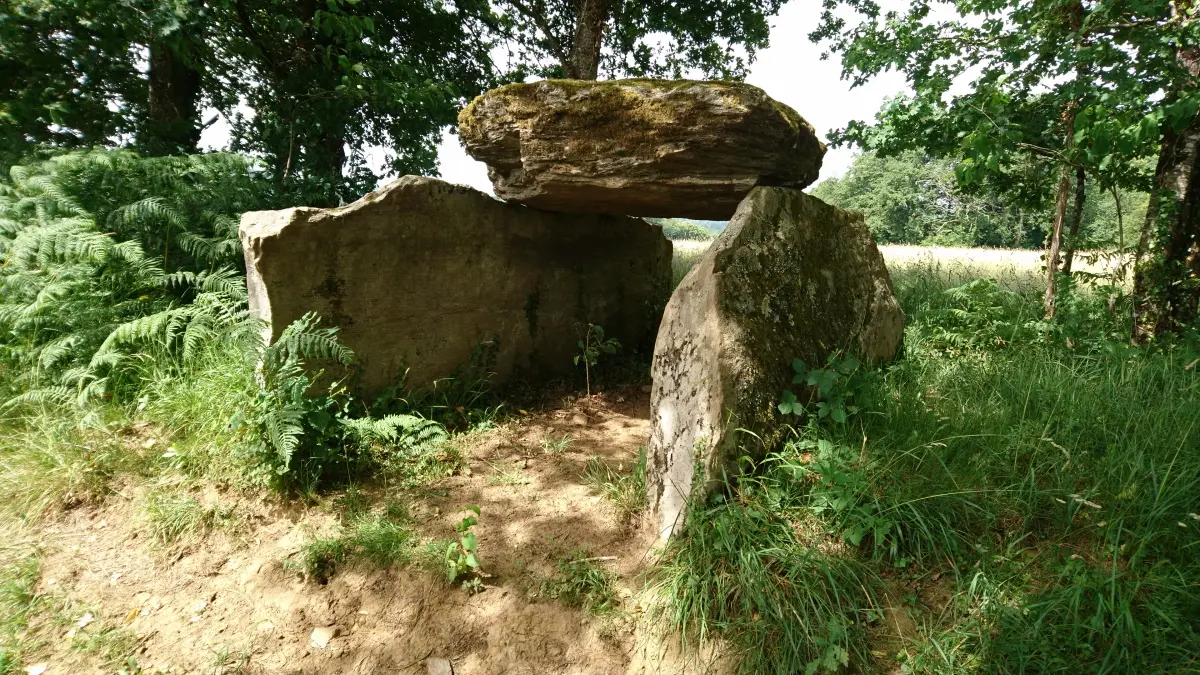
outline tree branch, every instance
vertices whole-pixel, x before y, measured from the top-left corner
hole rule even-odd
[[[266,42],[255,27],[249,13],[244,0],[234,0],[235,12],[247,38],[261,55],[263,60],[271,72],[277,79],[281,79],[285,75],[267,47]]]
[[[561,42],[552,32],[548,23],[543,3],[539,0],[535,0],[536,5],[529,5],[521,0],[509,0],[509,2],[517,11],[533,21],[535,25],[545,36],[548,49],[560,62],[566,60],[567,54],[563,49]]]

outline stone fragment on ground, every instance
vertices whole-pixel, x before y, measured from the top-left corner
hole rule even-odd
[[[245,251],[251,312],[267,321],[271,340],[307,312],[320,313],[324,325],[339,326],[341,340],[356,353],[361,370],[356,389],[369,396],[405,378],[405,386],[424,386],[447,376],[478,377],[494,372],[493,385],[515,377],[530,381],[573,373],[577,341],[588,322],[599,324],[626,349],[649,348],[669,289],[671,246],[657,227],[637,218],[553,213],[501,202],[478,191],[431,178],[407,176],[347,206],[333,209],[300,208],[244,214],[240,232]]]
[[[652,369],[651,436],[648,454],[648,498],[663,537],[681,527],[695,475],[702,483],[695,494],[704,495],[738,470],[739,456],[759,456],[782,440],[782,416],[777,407],[783,390],[794,388],[792,362],[798,358],[817,367],[825,364],[830,353],[839,350],[873,364],[893,359],[901,343],[904,322],[884,260],[860,213],[837,209],[795,189],[761,187],[749,192],[726,229],[677,287],[667,306],[656,343]]]
[[[314,628],[310,636],[310,644],[315,648],[324,649],[328,646],[330,642],[340,634],[340,630],[334,626],[323,626]]]
[[[454,670],[450,661],[444,658],[436,657],[430,657],[425,662],[427,675],[454,675]]]
[[[602,81],[547,80],[501,87],[476,98],[459,116],[460,137],[470,155],[486,163],[497,195],[504,199],[555,211],[728,220],[747,191],[759,184],[803,188],[817,179],[825,149],[810,125],[792,109],[770,98],[761,89],[744,83],[638,79]]]

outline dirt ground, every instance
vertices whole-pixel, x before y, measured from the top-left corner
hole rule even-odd
[[[465,470],[432,486],[410,506],[423,536],[449,538],[464,507],[477,504],[482,509],[477,531],[486,589],[474,596],[446,584],[441,575],[421,569],[354,565],[341,569],[325,584],[304,578],[284,565],[312,536],[337,525],[328,504],[304,507],[265,497],[253,499],[208,488],[195,495],[201,502],[231,507],[240,524],[229,531],[218,530],[182,548],[164,550],[151,542],[137,514],[140,486],[132,485],[97,506],[82,506],[62,514],[46,527],[38,592],[69,600],[69,623],[29,661],[45,667],[44,674],[114,672],[115,668],[70,647],[82,637],[114,630],[132,640],[136,667],[146,673],[426,673],[430,657],[447,659],[457,674],[707,672],[709,666],[672,657],[642,619],[641,591],[654,550],[651,529],[623,517],[580,479],[589,456],[628,469],[648,435],[648,394],[640,387],[570,402],[559,409],[522,416],[469,439]],[[623,608],[617,619],[602,620],[538,595],[539,581],[552,573],[556,560],[583,551],[600,558],[618,575]],[[542,439],[574,438],[565,452],[546,450]]]

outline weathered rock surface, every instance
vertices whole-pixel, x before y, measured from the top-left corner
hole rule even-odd
[[[481,95],[459,114],[459,134],[469,154],[486,163],[497,195],[506,200],[555,211],[728,220],[750,188],[761,185],[802,188],[816,180],[825,150],[811,126],[794,110],[770,98],[761,89],[744,83],[654,80],[643,79],[606,81],[549,80],[501,87]]]
[[[781,440],[781,417],[776,407],[784,390],[792,387],[792,359],[799,358],[810,364],[824,364],[830,353],[841,348],[871,363],[892,360],[901,342],[904,321],[881,254],[861,215],[832,207],[795,189],[755,188],[742,202],[728,227],[683,280],[668,303],[657,338],[652,368],[651,437],[648,455],[648,497],[664,537],[681,525],[694,479],[706,481],[696,492],[703,495],[737,472],[737,459],[743,455],[758,456]],[[759,436],[738,433],[743,428]]]
[[[501,202],[477,191],[430,178],[407,176],[348,206],[332,209],[301,208],[244,214],[240,234],[245,249],[251,310],[268,322],[272,337],[309,311],[319,312],[325,323],[340,326],[342,341],[355,351],[361,367],[358,390],[369,396],[407,376],[406,386],[421,386],[452,375],[473,362],[495,374],[495,384],[516,377],[532,380],[573,372],[579,324],[599,323],[627,349],[650,344],[669,287],[671,246],[658,227],[636,218],[557,214]]]

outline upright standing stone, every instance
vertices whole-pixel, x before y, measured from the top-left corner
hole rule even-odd
[[[728,220],[747,191],[759,184],[803,188],[817,178],[825,149],[808,123],[794,110],[770,98],[759,88],[742,83],[638,79],[607,81],[549,80],[501,87],[476,98],[459,116],[460,136],[469,154],[487,164],[497,195],[507,200],[559,211]]]
[[[648,455],[648,496],[664,537],[681,525],[689,495],[705,495],[738,469],[736,460],[743,455],[759,456],[780,441],[781,420],[777,408],[782,392],[791,387],[791,363],[797,357],[811,364],[823,364],[832,351],[843,349],[873,363],[892,360],[901,342],[904,324],[885,263],[861,215],[832,207],[795,189],[757,187],[744,199],[727,228],[679,285],[668,303],[657,338],[652,368],[652,433]],[[743,428],[758,436],[738,433]],[[706,484],[694,486],[697,477]]]
[[[240,233],[245,250],[251,311],[267,321],[272,336],[311,310],[339,328],[342,341],[356,352],[361,367],[360,392],[369,395],[404,378],[407,386],[422,386],[450,375],[480,356],[498,384],[512,378],[536,379],[571,373],[580,331],[589,321],[600,325],[628,349],[650,344],[669,285],[671,246],[658,227],[636,218],[551,213],[501,202],[473,189],[430,178],[407,176],[347,206],[333,209],[300,208],[244,214]]]

